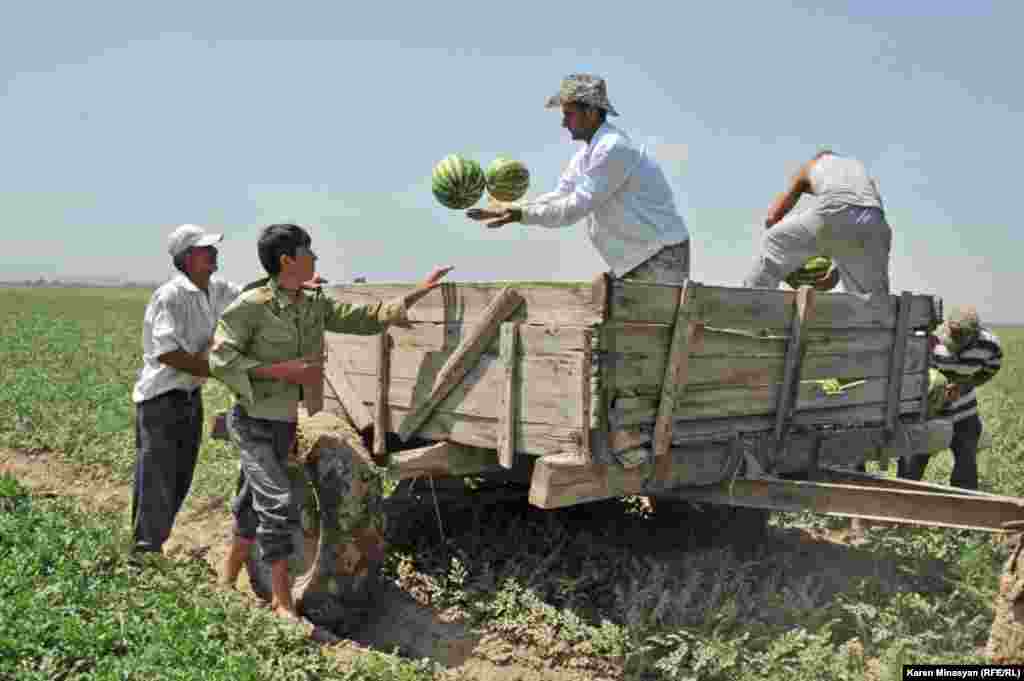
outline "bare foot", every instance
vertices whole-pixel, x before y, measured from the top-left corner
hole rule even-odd
[[[302,623],[303,621],[294,609],[291,609],[284,606],[277,605],[277,606],[272,607],[272,612],[279,617],[295,623]]]

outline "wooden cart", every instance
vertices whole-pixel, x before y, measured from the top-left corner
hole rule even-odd
[[[776,510],[810,510],[830,514],[918,524],[1005,531],[1024,518],[1024,503],[1012,498],[854,472],[856,464],[947,449],[953,432],[950,422],[923,416],[928,386],[927,330],[941,322],[941,299],[912,293],[869,299],[854,294],[732,288],[688,282],[680,286],[613,280],[603,275],[590,282],[446,283],[411,308],[409,325],[377,336],[327,335],[326,408],[346,413],[359,429],[373,428],[375,455],[387,454],[395,477],[485,475],[516,467],[529,472],[531,504],[546,509],[625,495],[667,493],[692,500]],[[410,284],[352,284],[333,289],[336,299],[357,303],[391,299],[411,291]],[[858,381],[840,392],[825,392],[819,380],[839,377]],[[386,453],[389,432],[403,444]]]

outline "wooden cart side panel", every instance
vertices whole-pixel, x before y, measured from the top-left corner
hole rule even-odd
[[[524,304],[510,320],[543,323],[578,325],[600,324],[603,320],[606,293],[602,287],[589,282],[525,282],[447,283],[430,292],[409,311],[409,320],[416,322],[454,322],[471,323],[480,319],[493,299],[507,286],[512,286],[524,297]],[[414,290],[415,285],[406,283],[387,283],[383,284],[355,284],[338,286],[331,289],[330,293],[336,300],[357,304],[370,304],[406,295]]]
[[[710,419],[731,416],[751,416],[775,413],[780,384],[752,387],[718,387],[708,388],[691,386],[677,403],[674,414],[675,420]],[[887,378],[872,378],[835,396],[823,393],[816,384],[801,383],[798,389],[794,418],[799,418],[801,413],[816,411],[828,412],[845,410],[852,407],[879,406],[884,409],[888,387]],[[657,392],[628,397],[618,396],[609,415],[613,425],[653,421],[657,406]],[[921,384],[925,379],[924,374],[908,374],[901,387],[901,413],[919,411]],[[884,411],[880,411],[880,421],[884,419]]]
[[[750,329],[771,328],[790,328],[795,312],[796,291],[740,288],[698,285],[692,299],[692,319],[713,327]],[[867,300],[855,294],[829,293],[820,296],[816,306],[815,317],[809,328],[896,328],[898,300],[895,296],[877,297]],[[675,301],[678,296],[678,287],[639,282],[617,280],[611,283],[609,321],[659,323],[671,324],[675,316]],[[910,328],[925,327],[937,321],[938,304],[932,296],[916,295],[911,298]]]
[[[498,421],[492,418],[481,418],[465,414],[443,411],[443,404],[419,429],[416,436],[425,440],[446,440],[482,448],[497,449],[499,445],[498,436],[499,432]],[[518,419],[515,424],[516,453],[542,456],[579,451],[581,435],[579,427],[547,423],[533,423]],[[399,423],[410,410],[389,404],[388,418],[390,423]],[[325,400],[325,409],[337,412],[341,408],[339,402],[328,396]]]
[[[580,363],[578,354],[553,357],[520,357],[516,368],[513,394],[517,402],[515,408],[519,420],[581,427]],[[477,363],[437,406],[438,410],[497,421],[506,389],[507,370],[498,355],[482,355]],[[396,354],[393,358],[388,396],[390,405],[414,410],[429,397],[434,378],[444,361],[425,356],[421,363],[421,374],[410,376]],[[376,376],[353,369],[348,375],[353,387],[367,405],[376,405]]]
[[[690,354],[688,372],[690,386],[747,386],[751,387],[762,386],[782,381],[785,364],[785,356],[766,353],[749,354],[740,351],[732,355]],[[851,353],[845,354],[815,352],[809,349],[802,362],[801,380],[814,380],[840,377],[855,378],[883,378],[889,376],[892,359],[890,350]],[[667,354],[664,350],[652,348],[650,352],[619,352],[614,356],[601,357],[602,364],[615,363],[617,370],[612,388],[616,392],[650,392],[661,385]],[[912,338],[904,353],[903,374],[922,373],[927,366],[928,356],[925,338]]]

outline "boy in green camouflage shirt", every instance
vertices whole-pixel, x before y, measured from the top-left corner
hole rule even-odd
[[[310,248],[311,236],[296,224],[272,224],[262,231],[258,245],[260,260],[269,277],[265,284],[248,289],[226,309],[219,321],[210,352],[210,372],[233,392],[237,401],[228,417],[228,430],[240,448],[241,469],[238,494],[234,502],[235,538],[225,564],[224,581],[233,585],[253,541],[259,546],[261,556],[271,567],[272,609],[281,616],[297,618],[286,561],[292,552],[292,531],[299,524],[298,509],[291,497],[291,488],[286,468],[287,456],[295,441],[299,401],[317,392],[323,381],[322,346],[324,331],[370,335],[382,332],[388,325],[405,321],[407,309],[435,287],[452,268],[435,268],[411,294],[393,301],[362,305],[343,304],[321,293],[304,291],[301,284],[313,277],[316,256]]]

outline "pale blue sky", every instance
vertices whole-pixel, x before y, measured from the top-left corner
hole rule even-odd
[[[454,280],[588,279],[604,268],[580,224],[557,232],[515,225],[491,232],[436,203],[429,192],[430,169],[447,153],[462,152],[485,164],[499,154],[521,158],[533,172],[532,195],[550,189],[575,148],[544,101],[567,72],[602,73],[621,116],[614,122],[651,147],[666,170],[693,237],[693,277],[706,283],[737,284],[749,268],[766,206],[798,164],[823,144],[862,159],[878,177],[894,232],[893,289],[939,293],[950,304],[972,302],[991,321],[1024,321],[1016,200],[1020,194],[1024,97],[1019,78],[1024,2],[880,2],[555,3],[522,0],[515,3],[176,3],[42,2],[9,4],[0,31],[0,199],[6,222],[0,276],[107,276],[158,281],[171,271],[164,238],[178,223],[195,222],[225,233],[221,273],[240,282],[259,275],[255,236],[269,222],[295,221],[311,229],[323,274],[338,282],[363,274],[372,280],[417,280],[435,264],[455,264]]]

